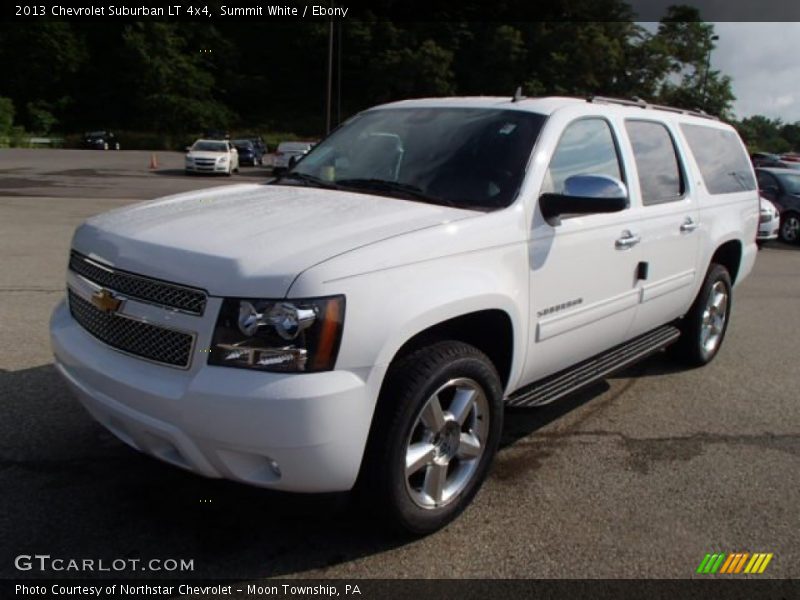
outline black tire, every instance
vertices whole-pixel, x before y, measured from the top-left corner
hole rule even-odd
[[[785,243],[794,244],[800,243],[800,215],[793,212],[786,212],[781,216],[781,220],[779,232],[780,239]]]
[[[681,362],[689,366],[702,366],[709,363],[717,354],[723,342],[730,319],[732,303],[732,285],[730,275],[724,266],[717,264],[712,264],[709,268],[704,282],[697,297],[688,312],[680,322],[681,336],[678,341],[671,348],[672,355]],[[724,317],[717,337],[716,343],[711,348],[704,344],[704,318],[708,317],[707,313],[710,297],[716,289],[724,288],[726,295]]]
[[[502,430],[503,408],[503,393],[501,381],[493,365],[486,355],[472,346],[456,341],[442,341],[415,351],[391,365],[375,413],[357,490],[362,505],[378,513],[395,527],[407,533],[424,535],[440,529],[459,515],[471,501],[485,479],[497,449]],[[447,466],[427,463],[407,479],[406,464],[408,449],[420,427],[424,429],[422,413],[440,388],[441,394],[436,396],[446,420],[449,433],[441,435],[439,442],[426,438],[429,447],[453,451],[449,458],[440,455],[439,461],[446,458]],[[444,468],[445,480],[439,494],[441,505],[421,506],[420,497],[433,498],[424,494],[431,470]],[[456,395],[464,391],[462,385],[473,386],[467,389],[470,399],[461,425],[451,417]],[[460,458],[463,434],[480,441],[481,453],[475,459]],[[415,479],[420,482],[421,490],[415,490],[412,483]],[[445,406],[451,389],[453,394],[449,403]],[[449,447],[444,439],[449,436],[451,442]]]

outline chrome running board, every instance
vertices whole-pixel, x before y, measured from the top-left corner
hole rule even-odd
[[[668,346],[679,338],[680,332],[674,325],[665,325],[615,347],[611,349],[525,387],[511,394],[505,401],[506,406],[523,407],[531,407],[544,405],[563,397],[628,366]]]

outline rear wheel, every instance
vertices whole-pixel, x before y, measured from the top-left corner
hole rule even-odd
[[[702,366],[713,360],[722,345],[730,317],[732,284],[728,270],[719,264],[712,264],[701,289],[694,303],[680,324],[681,336],[677,343],[672,347],[673,354],[681,361],[692,366]]]
[[[793,213],[785,213],[781,220],[780,233],[781,240],[787,243],[798,243],[800,240],[800,215]]]
[[[463,511],[477,492],[485,478],[497,448],[502,426],[502,386],[494,366],[482,352],[462,342],[446,341],[418,350],[392,366],[378,406],[365,458],[365,467],[359,486],[363,495],[401,529],[416,534],[426,534],[443,527]]]

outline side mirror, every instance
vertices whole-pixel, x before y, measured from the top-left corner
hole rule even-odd
[[[542,194],[539,199],[540,210],[545,219],[552,225],[560,224],[559,216],[570,214],[574,215],[618,212],[627,208],[629,204],[627,188],[624,183],[612,177],[604,175],[575,175],[565,179],[564,194],[548,193]]]
[[[185,152],[188,153],[191,151],[191,146],[186,146],[185,148]]]

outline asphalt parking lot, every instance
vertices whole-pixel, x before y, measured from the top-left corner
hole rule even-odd
[[[731,325],[719,357],[706,368],[686,371],[675,367],[661,354],[582,393],[545,408],[507,411],[503,446],[489,479],[471,507],[451,527],[421,540],[409,540],[389,535],[344,505],[340,498],[281,495],[226,482],[203,479],[135,453],[93,422],[66,390],[52,367],[47,330],[49,314],[61,296],[71,231],[87,216],[137,200],[205,186],[266,179],[266,171],[251,168],[232,178],[184,177],[180,153],[158,153],[160,170],[149,170],[150,152],[32,151],[0,150],[0,481],[0,577],[15,577],[14,555],[41,553],[65,557],[176,557],[194,559],[193,577],[326,577],[689,578],[707,552],[774,552],[774,557],[763,577],[799,578],[800,470],[800,406],[796,364],[800,353],[800,248],[773,243],[760,252],[753,275],[735,290]]]

